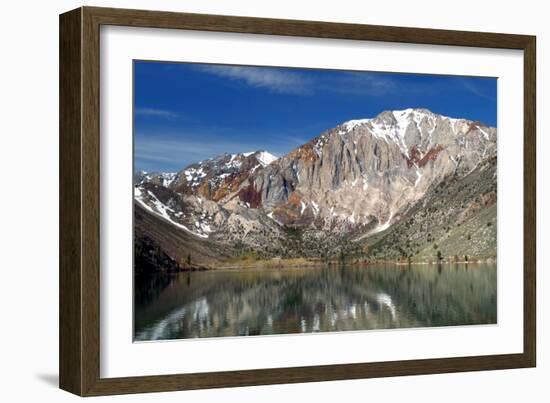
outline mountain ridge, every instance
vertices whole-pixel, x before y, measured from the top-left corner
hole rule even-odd
[[[302,241],[310,244],[317,242],[317,255],[325,253],[334,255],[348,241],[363,244],[377,234],[391,229],[393,225],[408,217],[409,212],[435,187],[452,177],[463,180],[481,164],[496,158],[497,130],[479,122],[442,116],[422,108],[411,108],[399,111],[385,111],[373,118],[349,120],[327,130],[286,154],[278,158],[262,150],[244,153],[224,154],[189,165],[177,173],[137,174],[135,182],[135,201],[146,211],[159,216],[195,236],[239,249],[261,250],[266,257],[297,254],[290,249],[302,248]],[[305,238],[296,243],[288,234],[296,230]],[[496,170],[496,163],[486,169]],[[478,189],[484,193],[490,186]]]

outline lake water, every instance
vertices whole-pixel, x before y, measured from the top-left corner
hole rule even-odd
[[[135,340],[147,340],[298,333],[483,324],[495,324],[497,317],[497,265],[477,264],[389,266],[226,270],[156,275],[146,279],[135,279]]]

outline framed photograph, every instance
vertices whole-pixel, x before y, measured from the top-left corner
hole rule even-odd
[[[60,388],[82,396],[532,367],[536,364],[535,283],[536,264],[535,45],[534,36],[84,7],[60,15]]]

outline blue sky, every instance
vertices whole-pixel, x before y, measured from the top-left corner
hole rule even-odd
[[[134,131],[135,169],[150,171],[177,171],[191,163],[227,152],[244,152],[262,149],[281,156],[324,131],[350,119],[374,117],[383,111],[422,107],[447,116],[481,121],[492,126],[496,126],[497,79],[490,78],[325,70],[134,61]]]

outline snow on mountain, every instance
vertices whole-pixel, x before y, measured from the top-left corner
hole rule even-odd
[[[354,225],[365,225],[380,231],[387,229],[399,218],[399,214],[422,197],[430,186],[438,183],[451,174],[462,176],[474,169],[482,160],[496,154],[496,129],[488,127],[479,122],[442,116],[425,109],[410,109],[398,111],[386,111],[373,118],[348,121],[324,132],[317,137],[267,166],[243,183],[244,189],[239,195],[241,202],[248,202],[255,208],[262,207],[268,211],[273,210],[275,218],[288,225],[311,225],[328,227]]]
[[[200,180],[206,176],[207,175],[204,171],[203,167],[195,168],[196,167],[191,167],[183,171],[183,173],[185,176],[186,181],[191,185],[189,186],[195,187],[199,185],[200,184]]]
[[[137,173],[135,183],[139,184],[148,183],[155,183],[171,189],[181,194],[190,195],[200,195],[208,199],[219,200],[234,192],[238,191],[240,183],[258,170],[267,166],[277,160],[276,156],[264,150],[239,153],[226,153],[189,165],[177,173]]]
[[[162,173],[160,177],[161,177],[162,181],[162,185],[166,187],[169,187],[170,185],[174,180],[176,176],[176,173],[172,172],[173,173]]]
[[[373,118],[349,120],[325,132],[280,158],[264,150],[232,154],[227,153],[189,165],[176,174],[140,174],[144,179],[137,184],[153,183],[165,187],[169,195],[158,197],[160,189],[149,189],[157,199],[149,195],[135,197],[138,203],[147,205],[149,210],[201,237],[217,236],[221,239],[238,239],[246,244],[261,243],[261,237],[273,230],[269,225],[276,223],[277,227],[308,228],[328,234],[344,234],[354,228],[367,236],[387,230],[429,191],[450,177],[463,178],[482,162],[496,156],[496,129],[477,122],[438,115],[427,109],[409,109],[383,112]],[[175,199],[180,199],[177,209]]]
[[[172,207],[168,206],[159,200],[159,198],[151,190],[138,186],[134,186],[134,199],[144,208],[152,213],[161,217],[173,225],[194,235],[203,238],[207,238],[211,228],[206,224],[195,222],[197,223],[195,232],[191,230],[180,222],[177,219],[182,217],[183,213],[175,211]]]
[[[241,154],[245,157],[247,157],[254,156],[257,161],[263,166],[269,165],[271,163],[277,160],[279,158],[274,155],[266,151],[253,151],[249,152],[245,152]],[[240,154],[235,154],[233,155],[237,156]]]
[[[362,127],[369,131],[372,136],[398,145],[404,156],[409,157],[410,141],[407,141],[406,134],[411,130],[410,125],[414,126],[420,133],[429,135],[433,133],[437,125],[446,122],[451,129],[453,135],[463,134],[459,129],[465,124],[470,122],[464,119],[456,119],[435,114],[426,109],[418,109],[408,108],[408,109],[384,112],[374,118],[350,120],[343,123],[338,126],[338,134],[344,136],[354,131],[357,127]],[[483,135],[489,140],[489,134],[481,129],[481,124],[477,124],[478,128]],[[322,147],[323,139],[319,139],[318,143],[318,147]]]
[[[279,158],[274,155],[266,151],[261,151],[257,153],[256,157],[259,162],[264,166],[266,166],[277,160]]]
[[[338,134],[343,135],[347,134],[351,131],[356,127],[370,122],[372,120],[370,119],[359,119],[355,120],[350,120],[345,122],[341,124],[341,128],[338,132]]]
[[[159,184],[165,187],[169,187],[176,177],[177,173],[169,172],[153,172],[139,171],[135,176],[134,182],[138,184],[145,183],[154,183]]]

